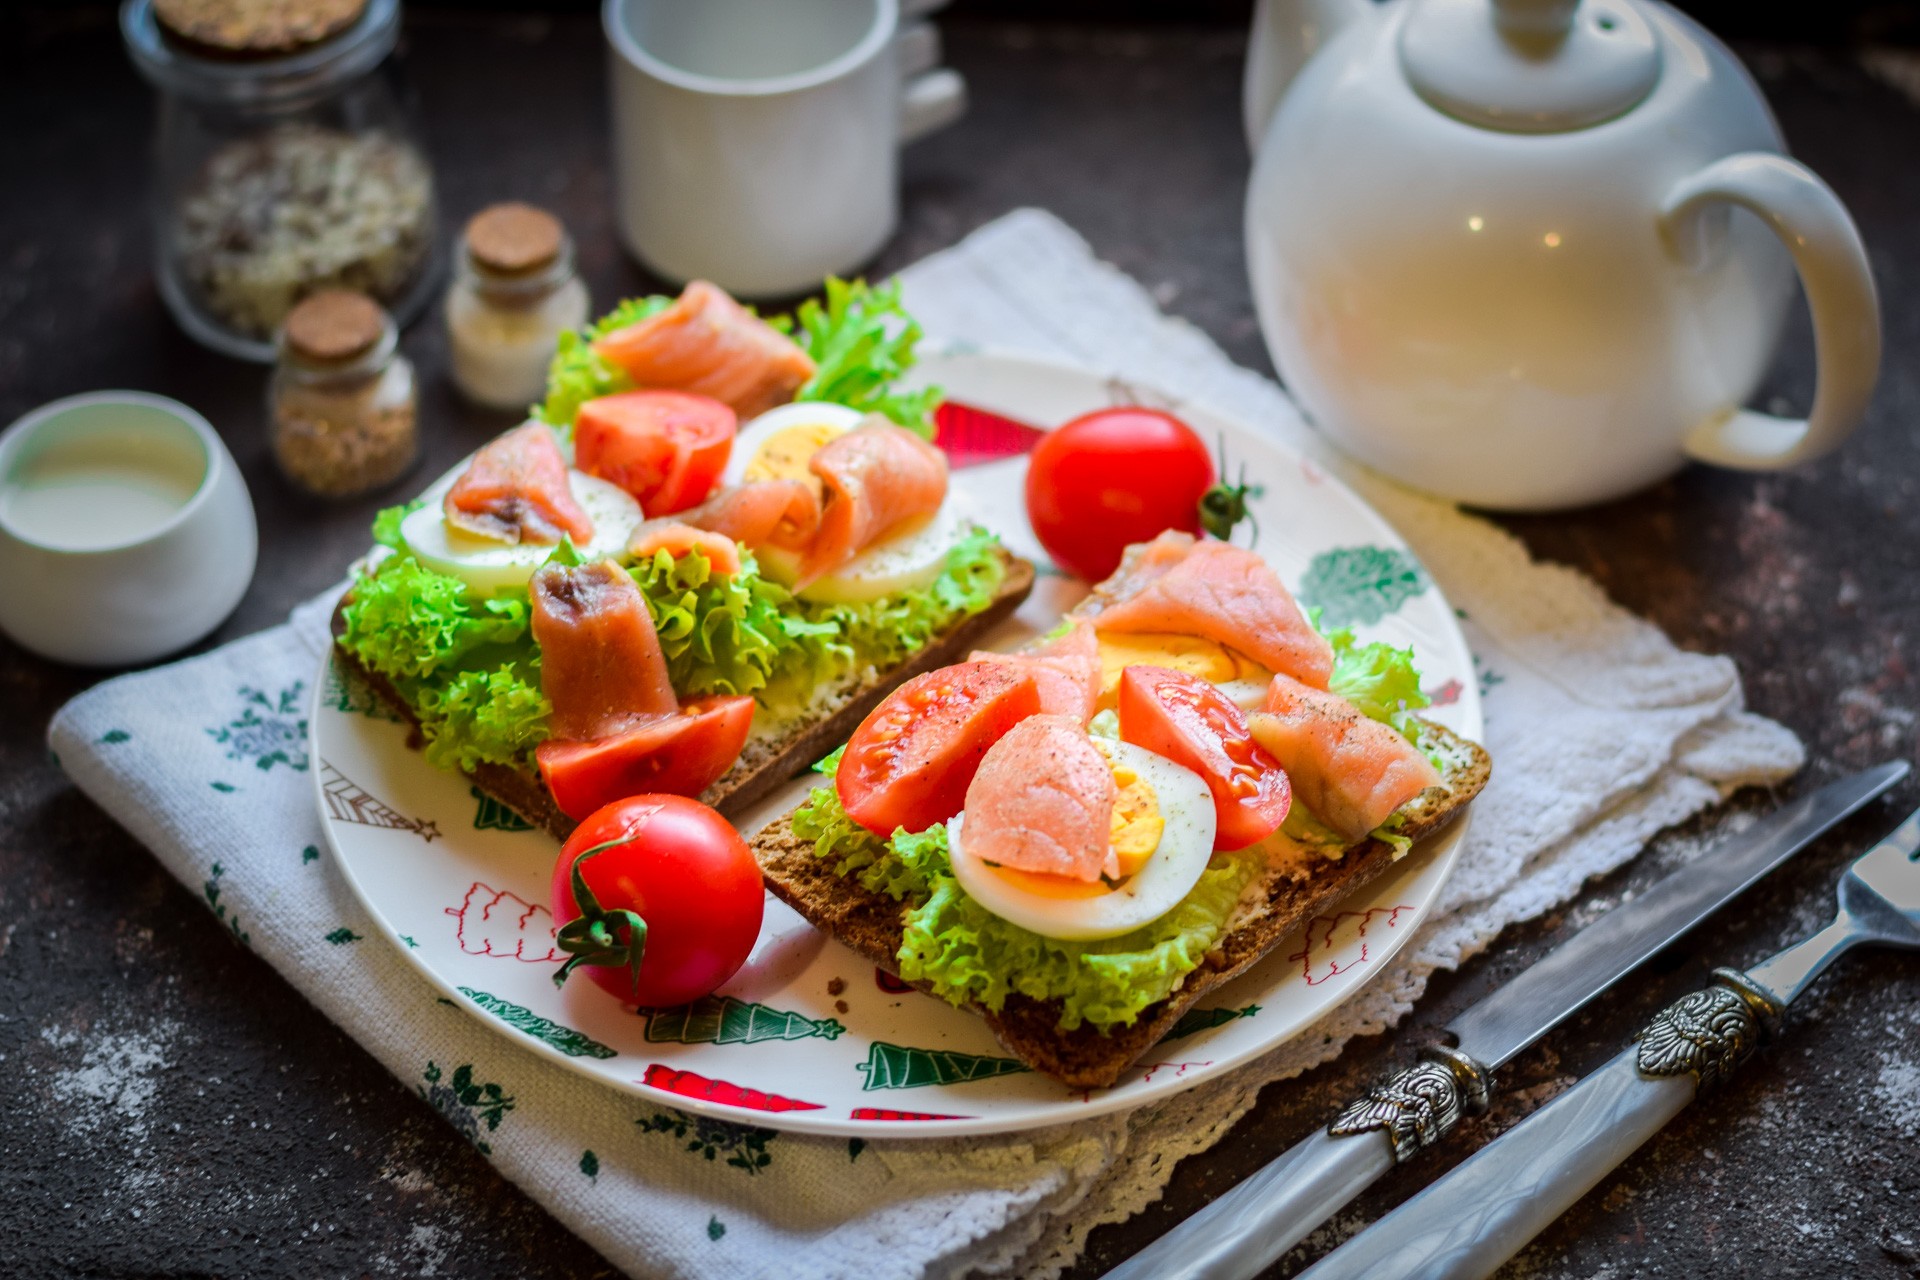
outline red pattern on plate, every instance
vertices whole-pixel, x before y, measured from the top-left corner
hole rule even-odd
[[[1371,934],[1396,927],[1402,913],[1412,913],[1413,907],[1403,904],[1388,908],[1372,908],[1364,912],[1340,912],[1332,916],[1317,916],[1307,924],[1303,950],[1288,957],[1290,961],[1301,963],[1303,976],[1308,985],[1316,985],[1368,962],[1372,957]],[[1357,940],[1360,944],[1358,957],[1347,960],[1336,960],[1332,957],[1349,949]]]
[[[957,470],[1027,453],[1044,433],[1036,428],[1000,414],[953,401],[943,401],[934,413],[936,429],[935,441],[947,454],[950,467]]]
[[[850,1112],[850,1119],[865,1121],[910,1121],[961,1120],[975,1118],[967,1116],[904,1111],[872,1107],[858,1107]]]
[[[456,937],[461,950],[468,954],[514,959],[527,963],[557,963],[567,958],[556,946],[551,912],[544,906],[527,902],[509,891],[498,890],[475,880],[459,904],[444,911],[457,919]]]
[[[675,1069],[655,1062],[648,1065],[642,1083],[678,1095],[736,1107],[766,1112],[822,1109],[824,1105],[769,1093],[701,1075],[692,1071]]]

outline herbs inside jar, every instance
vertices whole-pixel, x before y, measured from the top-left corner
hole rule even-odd
[[[411,145],[380,132],[357,135],[313,125],[295,123],[231,143],[209,157],[201,181],[181,200],[174,232],[177,268],[182,282],[214,317],[238,333],[266,339],[301,299],[323,288],[349,288],[390,304],[405,296],[425,270],[433,241],[433,186],[427,164]]]

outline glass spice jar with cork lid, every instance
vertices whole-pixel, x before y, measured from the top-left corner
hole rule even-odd
[[[453,381],[465,397],[485,407],[520,411],[544,394],[547,371],[562,332],[585,325],[590,308],[587,291],[575,271],[573,247],[560,221],[545,211],[522,203],[501,203],[481,211],[467,223],[446,303]]]
[[[196,340],[222,353],[263,362],[275,359],[274,332],[297,301],[324,288],[347,288],[367,293],[404,323],[427,304],[435,285],[436,210],[433,177],[392,58],[400,28],[399,0],[123,0],[120,17],[123,39],[136,68],[159,90],[153,213],[158,291],[179,323]]]
[[[278,362],[269,387],[271,445],[280,469],[296,486],[323,497],[350,497],[378,489],[396,480],[412,466],[419,453],[415,375],[411,363],[397,351],[397,329],[390,317],[366,295],[344,290],[325,290],[306,298],[289,312],[278,336]]]

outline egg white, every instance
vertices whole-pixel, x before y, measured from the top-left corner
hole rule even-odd
[[[508,544],[447,525],[442,500],[461,472],[454,472],[424,493],[422,506],[402,519],[400,535],[412,554],[428,569],[459,578],[483,596],[525,587],[536,570],[549,558],[555,547],[545,544]],[[572,493],[593,524],[593,537],[577,550],[586,559],[623,558],[626,543],[643,516],[639,503],[618,486],[579,471],[568,471]]]
[[[964,839],[964,812],[948,822],[949,854],[954,875],[961,888],[985,909],[1016,925],[1043,936],[1072,941],[1096,940],[1125,934],[1163,916],[1186,897],[1208,866],[1215,840],[1216,818],[1212,796],[1198,773],[1129,743],[1108,743],[1113,763],[1134,770],[1153,789],[1164,824],[1160,842],[1138,872],[1112,891],[1090,898],[1051,898],[1026,891],[969,852]]]
[[[811,583],[797,594],[804,600],[828,603],[860,603],[929,585],[944,571],[949,553],[969,532],[972,523],[961,510],[959,504],[950,498],[926,520],[895,533],[856,556],[842,568]]]
[[[727,463],[722,473],[721,484],[728,486],[744,483],[746,469],[765,443],[781,431],[791,427],[822,424],[837,428],[837,433],[844,433],[859,425],[866,415],[847,406],[826,402],[793,402],[767,411],[740,427],[731,445]]]

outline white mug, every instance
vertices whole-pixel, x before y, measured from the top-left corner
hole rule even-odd
[[[257,529],[250,497],[231,455],[203,416],[172,399],[140,392],[108,391],[68,397],[27,413],[0,437],[0,627],[26,648],[51,659],[86,666],[120,666],[157,659],[203,638],[234,611],[256,567]]]
[[[903,143],[952,122],[965,110],[965,82],[952,70],[937,69],[938,37],[925,22],[901,26],[902,11],[919,14],[938,4],[898,0],[604,0],[603,23],[610,50],[618,231],[629,251],[654,272],[679,283],[700,277],[748,298],[787,295],[814,289],[826,275],[851,273],[875,255],[894,231],[899,215],[898,148]]]

